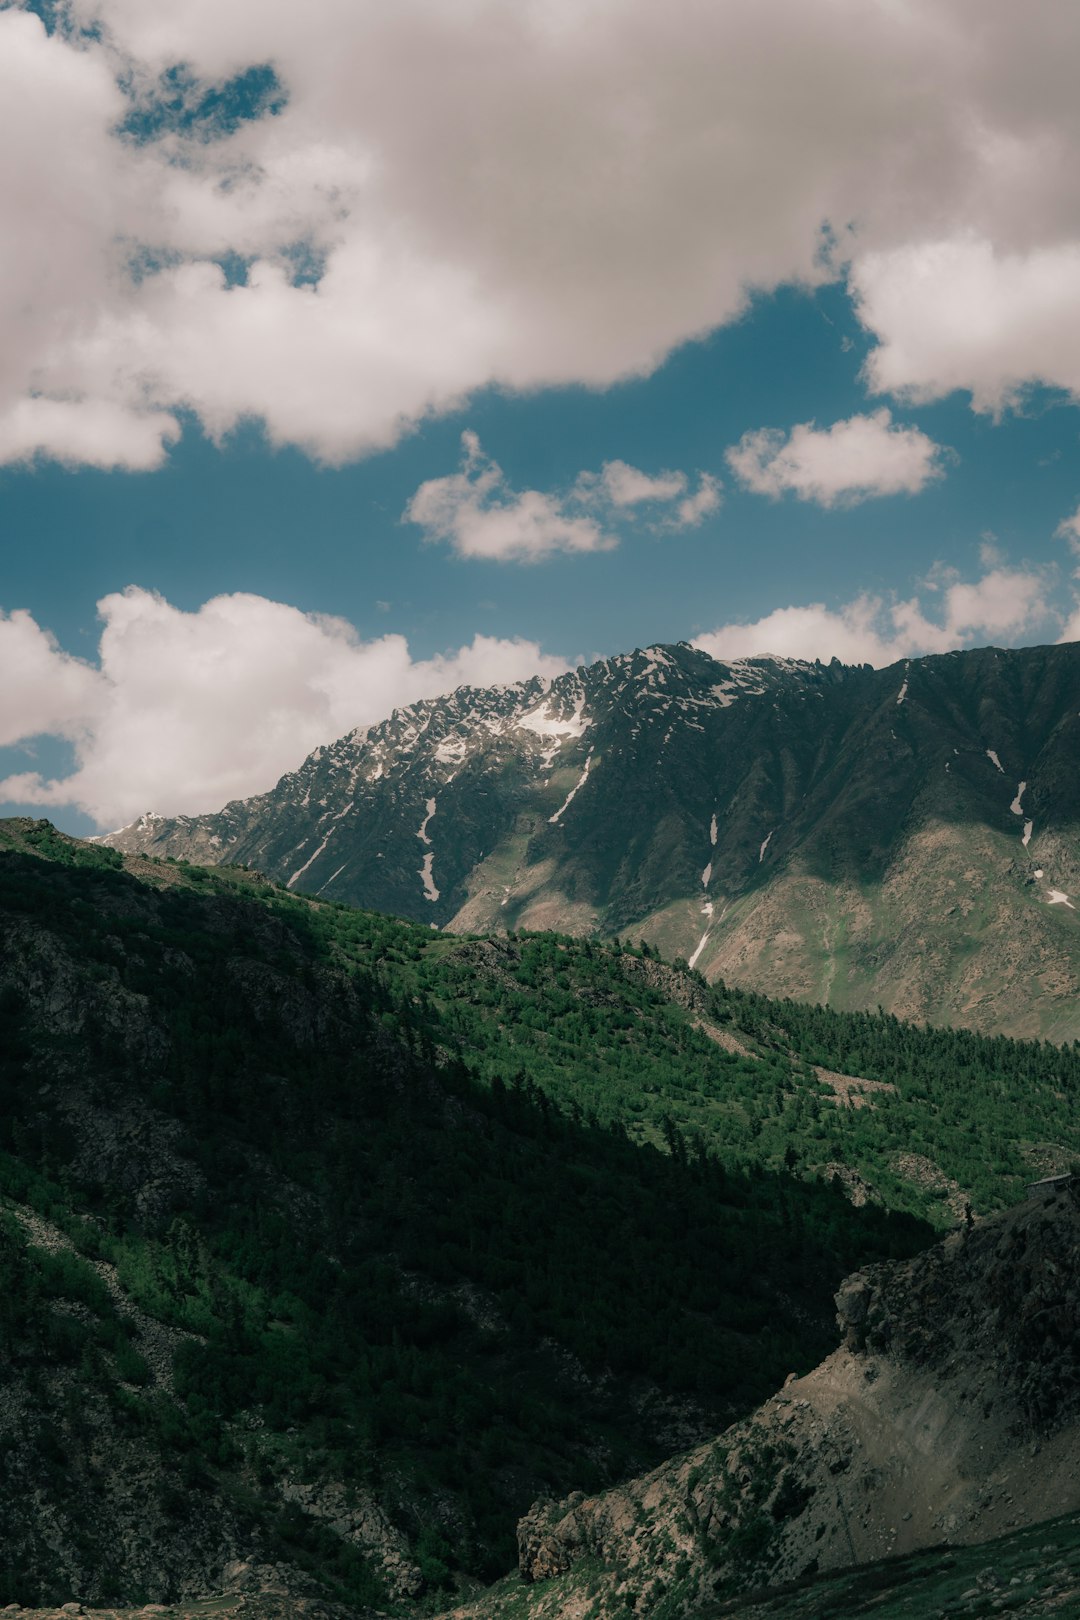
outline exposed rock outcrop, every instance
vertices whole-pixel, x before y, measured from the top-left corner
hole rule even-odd
[[[520,1573],[531,1584],[569,1575],[589,1559],[591,1597],[536,1594],[536,1613],[598,1616],[631,1607],[644,1616],[664,1601],[664,1616],[692,1613],[706,1599],[948,1541],[973,1543],[1080,1506],[1080,1196],[1075,1184],[955,1234],[912,1262],[874,1266],[847,1279],[836,1296],[842,1346],[807,1377],[792,1380],[747,1421],[644,1477],[597,1497],[536,1504],[519,1526]]]

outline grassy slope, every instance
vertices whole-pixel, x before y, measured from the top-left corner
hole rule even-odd
[[[395,927],[352,913],[337,947],[361,960],[366,951],[382,951],[388,970],[430,997],[485,1079],[525,1074],[565,1107],[626,1124],[633,1139],[669,1147],[673,1129],[692,1153],[697,1146],[732,1164],[798,1165],[804,1173],[831,1174],[836,1166],[860,1173],[887,1205],[949,1225],[948,1180],[957,1184],[979,1213],[1013,1202],[1027,1181],[1080,1155],[1075,1109],[1080,1082],[1079,1051],[906,1025],[889,1016],[839,1013],[798,1003],[773,1001],[673,970],[638,952],[614,953],[565,936],[527,936],[501,943],[454,942],[406,929],[377,938],[367,930]],[[841,1106],[819,1067],[896,1088],[852,1093],[855,1106]],[[902,1157],[926,1158],[942,1172],[934,1187],[897,1167]]]

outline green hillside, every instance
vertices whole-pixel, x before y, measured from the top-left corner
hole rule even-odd
[[[515,1521],[538,1494],[600,1484],[656,1461],[687,1437],[713,1431],[831,1343],[831,1293],[844,1272],[868,1257],[909,1252],[929,1236],[917,1223],[853,1208],[832,1189],[755,1167],[744,1170],[635,1145],[622,1130],[566,1117],[531,1084],[480,1085],[438,1009],[418,998],[381,931],[416,949],[423,932],[364,917],[369,964],[346,964],[355,914],[294,899],[251,877],[149,865],[150,883],[122,869],[121,857],[26,823],[11,826],[1,864],[3,1074],[0,1101],[5,1402],[1,1407],[8,1486],[0,1494],[0,1595],[13,1600],[175,1595],[210,1580],[239,1545],[308,1570],[331,1592],[358,1602],[428,1601],[454,1578],[490,1579],[513,1563]],[[376,1504],[346,1536],[332,1507],[343,1498]]]
[[[446,938],[413,924],[292,896],[253,873],[122,856],[27,821],[3,824],[0,864],[0,1267],[0,1433],[10,1481],[0,1492],[0,1595],[14,1601],[164,1599],[206,1590],[237,1553],[308,1574],[329,1595],[379,1606],[434,1606],[513,1565],[515,1521],[538,1495],[597,1489],[717,1430],[834,1345],[832,1293],[843,1274],[872,1259],[913,1252],[953,1217],[933,1177],[954,1177],[979,1212],[1012,1200],[1032,1164],[1075,1154],[1076,1052],[911,1028],[728,992],[633,948],[608,949],[551,935],[496,941]],[[863,1083],[840,1091],[866,1107],[844,1107],[814,1065]]]

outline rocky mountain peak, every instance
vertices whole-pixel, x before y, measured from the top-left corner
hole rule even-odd
[[[711,976],[849,1007],[886,1006],[905,1017],[957,1019],[984,1028],[1068,1039],[1080,1034],[1075,991],[1080,983],[1080,649],[1072,646],[948,654],[883,669],[756,656],[722,662],[686,643],[638,648],[547,679],[458,691],[393,711],[384,721],[321,747],[269,792],[205,816],[141,820],[105,840],[115,847],[203,861],[249,863],[291,887],[459,931],[552,927],[602,936],[632,931]],[[1022,993],[1014,969],[1021,959],[1030,970]]]

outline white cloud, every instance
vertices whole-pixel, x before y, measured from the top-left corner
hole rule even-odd
[[[857,415],[820,430],[812,423],[797,424],[786,437],[782,430],[762,429],[745,433],[737,445],[726,451],[726,458],[736,476],[752,491],[777,498],[786,492],[827,507],[852,504],[876,496],[917,493],[941,474],[942,449],[917,428],[893,425],[889,410],[882,408],[869,415]]]
[[[987,239],[967,234],[867,254],[852,266],[851,283],[860,319],[881,340],[867,360],[867,377],[873,389],[921,402],[961,389],[970,391],[976,409],[997,413],[1019,401],[1028,385],[1038,382],[1057,387],[1080,399],[1080,241],[1057,242],[1014,252],[1002,251]]]
[[[881,342],[870,363],[874,385],[920,396],[969,386],[979,405],[1006,402],[1029,377],[1077,388],[1080,109],[1071,72],[1080,48],[1079,14],[1060,0],[912,0],[758,0],[757,5],[543,0],[404,0],[382,7],[341,0],[171,0],[70,0],[75,21],[96,31],[50,38],[32,13],[0,7],[0,214],[6,223],[0,297],[0,456],[58,455],[99,465],[148,466],[169,440],[173,413],[188,409],[218,437],[249,416],[264,421],[271,438],[335,462],[392,442],[412,424],[490,384],[522,390],[567,381],[599,386],[653,369],[674,347],[742,314],[753,291],[838,276],[846,256],[864,320]],[[221,135],[197,128],[138,144],[119,129],[130,101],[151,95],[158,73],[181,62],[209,85],[257,63],[272,63],[287,96],[284,110]],[[230,251],[251,262],[246,285],[228,286],[212,260]],[[298,243],[322,266],[311,285],[297,284],[291,268]],[[819,252],[826,221],[842,234],[830,261]]]
[[[0,747],[46,732],[72,740],[80,735],[95,710],[99,681],[95,668],[65,653],[50,633],[39,627],[29,613],[18,609],[7,616],[0,611]]]
[[[1039,572],[994,568],[972,583],[955,580],[941,592],[940,607],[934,618],[928,617],[919,598],[891,603],[864,593],[836,610],[819,603],[777,609],[754,622],[728,624],[695,638],[694,643],[721,660],[765,654],[810,660],[838,658],[843,662],[886,665],[903,657],[942,652],[991,640],[1012,640],[1045,624],[1053,616],[1046,599],[1046,580]]]
[[[416,662],[400,634],[363,642],[347,622],[243,593],[215,598],[195,612],[182,612],[152,593],[134,587],[99,602],[102,625],[99,669],[68,657],[26,612],[0,620],[0,741],[9,744],[46,733],[74,741],[77,767],[67,778],[50,781],[31,771],[0,782],[0,795],[20,804],[77,805],[103,826],[117,825],[148,809],[170,814],[215,810],[228,800],[265,790],[313,748],[357,726],[376,722],[394,708],[468,684],[487,685],[543,674],[557,676],[568,665],[542,653],[535,643],[479,636],[455,652]]]
[[[1062,520],[1055,532],[1055,537],[1065,540],[1076,558],[1080,558],[1080,505],[1075,512]],[[1080,641],[1080,598],[1078,598],[1071,614],[1059,638],[1060,643]],[[1080,567],[1073,571],[1076,578],[1080,580]]]
[[[506,561],[537,562],[557,552],[588,552],[610,549],[617,543],[591,516],[569,514],[559,499],[531,489],[518,493],[510,489],[499,465],[486,456],[475,433],[464,433],[461,472],[422,483],[410,500],[403,517],[424,529],[427,540],[449,542],[460,556]]]
[[[697,527],[708,515],[719,509],[722,501],[722,485],[717,477],[703,472],[699,477],[698,489],[692,494],[688,494],[679,502],[671,519],[671,526],[677,528]]]
[[[713,474],[699,472],[697,488],[691,494],[689,476],[681,470],[665,470],[653,476],[619,459],[603,463],[599,474],[584,472],[579,475],[574,487],[574,496],[586,504],[610,507],[613,516],[628,513],[636,515],[634,508],[664,506],[670,509],[661,516],[658,526],[665,530],[679,530],[698,526],[707,516],[719,509],[722,502],[722,484]]]
[[[1080,505],[1074,513],[1062,520],[1055,531],[1055,537],[1065,539],[1074,553],[1080,556]]]
[[[29,397],[16,401],[0,420],[0,464],[32,460],[37,457],[107,469],[148,470],[160,465],[168,446],[179,437],[179,427],[174,417],[161,411],[135,411],[107,400],[90,398],[64,400]]]
[[[639,507],[671,507],[659,526],[670,530],[695,526],[720,505],[720,482],[710,474],[699,474],[698,488],[690,495],[688,474],[678,470],[650,475],[620,460],[605,462],[599,473],[583,470],[566,492],[553,494],[530,490],[514,492],[499,465],[486,455],[475,432],[464,432],[460,472],[424,482],[410,499],[402,518],[423,528],[427,541],[449,543],[460,556],[502,561],[538,562],[558,552],[592,552],[614,548],[618,542],[609,525],[615,520],[634,521]]]
[[[643,503],[668,502],[683,494],[687,484],[686,474],[680,471],[665,471],[655,476],[651,476],[621,460],[614,460],[603,464],[599,475],[583,475],[578,484],[584,489],[589,488],[582,480],[593,481],[610,503],[617,507],[632,507]]]

